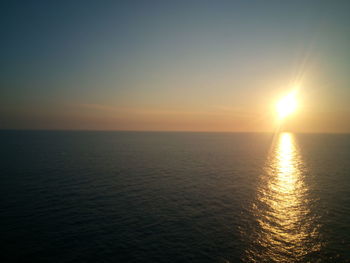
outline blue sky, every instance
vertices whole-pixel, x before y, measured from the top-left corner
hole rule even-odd
[[[304,109],[290,122],[293,130],[311,132],[350,132],[349,119],[350,78],[348,72],[350,65],[350,21],[348,17],[350,5],[347,1],[101,1],[1,1],[1,44],[0,129],[66,129],[163,130],[260,131],[273,130],[273,114],[271,106],[277,98],[296,83],[301,85],[301,100]]]

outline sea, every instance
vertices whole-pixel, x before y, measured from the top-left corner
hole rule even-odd
[[[350,262],[350,135],[346,134],[240,133],[149,132],[55,131],[16,131],[2,130],[0,134],[0,262],[258,262]]]

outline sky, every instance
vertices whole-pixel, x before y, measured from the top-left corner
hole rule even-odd
[[[344,1],[184,1],[15,1],[5,1],[0,2],[0,129],[100,130],[195,131],[268,132],[276,129],[276,119],[275,104],[281,96],[298,86],[298,111],[283,122],[284,129],[296,132],[350,133],[350,18],[350,1]]]

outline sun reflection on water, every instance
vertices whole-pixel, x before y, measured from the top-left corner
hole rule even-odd
[[[261,176],[257,191],[257,197],[253,204],[252,209],[253,216],[257,223],[250,237],[251,239],[250,245],[246,251],[245,262],[301,262],[308,261],[308,257],[320,250],[321,245],[319,241],[318,227],[315,221],[315,218],[310,211],[311,200],[309,199],[307,186],[304,181],[304,166],[294,136],[289,133],[281,133],[269,157],[266,166],[266,172]]]

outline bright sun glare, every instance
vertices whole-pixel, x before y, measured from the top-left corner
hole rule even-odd
[[[296,92],[297,91],[292,91],[280,100],[278,102],[276,106],[277,114],[278,112],[279,119],[283,119],[295,112],[297,107]]]

